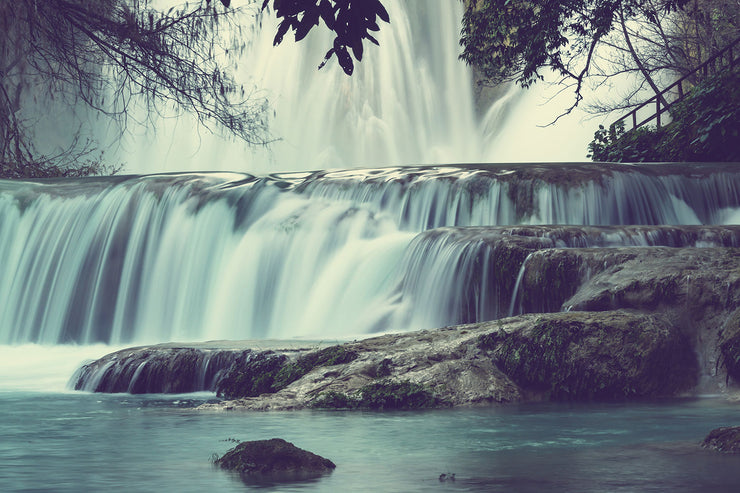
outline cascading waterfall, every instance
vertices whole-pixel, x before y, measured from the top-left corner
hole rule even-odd
[[[673,229],[654,225],[711,225],[740,223],[740,173],[732,166],[605,165],[411,166],[420,163],[501,162],[501,142],[516,147],[520,141],[503,136],[519,110],[515,89],[492,108],[475,108],[471,72],[458,60],[461,2],[445,0],[386,2],[392,21],[378,32],[380,47],[370,47],[350,79],[333,62],[319,72],[315,70],[332,40],[316,34],[301,42],[272,47],[275,26],[270,16],[246,48],[238,77],[270,100],[275,113],[271,129],[278,140],[267,149],[248,149],[202,132],[187,115],[158,121],[156,134],[126,135],[113,161],[123,161],[133,176],[60,181],[0,181],[0,349],[5,359],[27,358],[29,345],[41,344],[56,368],[60,343],[105,352],[113,346],[183,340],[290,338],[343,339],[381,331],[404,331],[497,318],[522,311],[515,294],[526,257],[539,248],[638,245],[696,246],[739,245],[740,228]],[[603,228],[536,229],[544,224],[612,226]],[[22,371],[7,364],[1,380],[11,380]],[[228,172],[190,173],[202,169]]]
[[[395,168],[256,176],[233,173],[158,175],[51,182],[0,182],[0,328],[0,343],[125,343],[188,340],[304,337],[343,338],[375,332],[426,328],[507,316],[520,266],[533,247],[638,245],[701,246],[738,244],[736,228],[722,232],[658,227],[549,229],[520,235],[528,244],[511,253],[498,242],[502,235],[516,235],[516,224],[541,224],[543,216],[556,224],[714,224],[740,206],[740,174],[732,166],[692,167],[690,175],[684,166],[522,165]]]
[[[215,170],[246,171],[253,173],[341,168],[464,162],[487,162],[495,159],[484,152],[484,132],[475,109],[471,71],[457,58],[460,52],[459,39],[463,7],[461,2],[445,0],[413,0],[385,2],[392,22],[382,25],[377,35],[379,46],[368,43],[352,77],[346,76],[334,60],[317,70],[333,40],[328,32],[317,29],[299,43],[294,43],[290,34],[280,46],[272,46],[277,24],[273,15],[264,15],[239,60],[235,76],[254,96],[268,99],[271,114],[270,131],[277,140],[264,149],[249,149],[245,145],[212,135],[186,115],[156,121],[156,131],[126,136],[121,150],[116,157],[124,163],[127,172],[143,173]],[[253,25],[252,11],[248,11],[239,21],[244,27]]]

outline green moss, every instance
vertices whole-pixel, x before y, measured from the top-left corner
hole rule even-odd
[[[302,356],[293,361],[283,355],[278,355],[271,351],[257,353],[246,350],[220,379],[216,385],[217,396],[230,399],[245,397],[254,397],[266,393],[273,393],[279,391],[318,367],[347,363],[357,358],[357,353],[347,350],[341,346],[331,346]]]
[[[335,391],[322,392],[316,399],[311,402],[311,407],[322,409],[355,409],[359,407],[359,399],[344,393]]]
[[[623,120],[607,129],[601,124],[589,146],[589,157],[594,161],[629,162],[734,162],[740,160],[740,148],[736,144],[740,131],[740,92],[736,90],[740,80],[740,69],[726,70],[704,80],[694,87],[684,99],[672,105],[670,110],[671,122],[659,128],[651,127],[641,127],[626,133]]]
[[[497,331],[486,334],[483,334],[478,337],[476,343],[477,347],[482,350],[486,351],[490,351],[495,349],[498,347],[499,343],[503,341],[505,337],[501,332]]]
[[[231,366],[218,381],[216,385],[217,396],[229,399],[258,396],[264,393],[271,393],[276,391],[275,384],[275,377],[288,359],[286,356],[276,354],[272,351],[260,352],[245,351]]]
[[[490,335],[479,340],[479,345],[492,352],[494,363],[516,383],[526,389],[539,392],[554,400],[609,400],[674,394],[693,385],[696,371],[696,358],[687,340],[679,334],[653,326],[651,322],[626,324],[621,319],[605,320],[604,324],[593,322],[584,323],[578,320],[563,317],[555,319],[539,319],[528,333],[500,334],[497,338]]]
[[[322,393],[310,404],[315,408],[348,409],[371,409],[375,410],[412,409],[434,408],[445,403],[437,397],[426,386],[406,381],[394,381],[383,379],[369,384],[361,388],[354,394],[350,395],[333,391]]]
[[[506,373],[517,382],[526,386],[549,391],[552,398],[562,398],[575,392],[579,393],[580,389],[573,388],[575,383],[571,377],[565,364],[567,349],[571,342],[580,339],[583,325],[577,321],[565,324],[548,321],[538,322],[533,329],[530,337],[525,338],[517,334],[505,338],[501,343],[495,363]]]
[[[280,369],[275,378],[275,386],[280,389],[285,387],[302,377],[317,367],[330,366],[348,363],[357,358],[357,353],[346,349],[342,346],[336,345],[312,352],[298,358],[293,362],[288,362]]]

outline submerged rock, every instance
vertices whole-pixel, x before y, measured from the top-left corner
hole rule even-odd
[[[332,472],[337,467],[332,461],[308,451],[299,448],[291,443],[279,438],[274,439],[242,442],[214,462],[221,468],[239,473],[243,479],[250,481],[270,481],[281,482],[294,481],[315,478]]]
[[[740,426],[734,427],[723,427],[712,430],[703,441],[701,445],[704,448],[730,454],[740,454]]]

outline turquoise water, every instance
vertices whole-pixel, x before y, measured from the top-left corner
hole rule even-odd
[[[484,409],[386,413],[313,411],[260,413],[226,412],[196,412],[189,407],[213,396],[206,394],[182,396],[140,396],[6,391],[0,393],[0,490],[5,491],[213,491],[225,492],[258,489],[265,491],[697,491],[735,491],[740,478],[740,459],[699,450],[697,444],[711,428],[739,423],[738,405],[707,399],[621,405],[565,405],[543,404]],[[210,465],[212,453],[222,454],[235,444],[228,439],[252,440],[279,437],[333,460],[338,466],[334,473],[322,479],[289,485],[247,485],[235,477]],[[455,473],[456,481],[439,482],[440,473]]]

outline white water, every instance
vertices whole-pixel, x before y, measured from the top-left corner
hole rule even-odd
[[[295,44],[290,33],[279,47],[272,46],[277,20],[272,13],[264,16],[261,28],[240,57],[236,77],[246,88],[256,88],[255,97],[267,97],[271,107],[270,131],[277,140],[266,149],[251,149],[211,134],[185,115],[156,121],[157,132],[146,131],[129,137],[120,153],[128,172],[145,172],[199,170],[241,170],[260,173],[282,171],[482,160],[482,136],[474,111],[470,71],[457,59],[462,3],[448,0],[417,0],[401,2],[386,2],[392,23],[383,25],[377,35],[380,47],[366,42],[363,61],[357,64],[353,77],[346,76],[334,59],[321,70],[316,70],[333,40],[323,27],[317,28],[302,42]],[[249,10],[240,21],[247,27],[254,22]]]
[[[578,111],[553,127],[541,128],[569,105],[569,93],[543,107],[544,102],[556,89],[540,84],[530,91],[514,88],[504,98],[476,114],[471,70],[459,59],[462,2],[448,0],[409,0],[385,2],[392,21],[382,25],[377,35],[379,47],[367,42],[362,61],[355,64],[354,75],[347,77],[334,59],[321,70],[316,70],[333,39],[318,27],[304,40],[296,44],[289,33],[279,47],[272,46],[277,20],[273,15],[266,15],[256,38],[247,47],[238,64],[236,76],[257,98],[266,97],[270,105],[270,131],[277,140],[267,148],[252,148],[211,133],[187,115],[155,119],[156,129],[135,129],[105,157],[123,162],[127,173],[221,170],[261,173],[284,171],[474,162],[583,161],[598,122],[582,122],[585,114]],[[248,10],[241,24],[249,27],[254,21]],[[143,121],[152,115],[141,115]]]
[[[106,345],[59,345],[49,346],[34,344],[24,344],[20,345],[0,345],[0,393],[13,392],[66,392],[69,379],[82,364],[101,357],[118,348]]]
[[[416,168],[371,170],[313,175],[297,174],[260,179],[239,174],[169,175],[72,181],[56,183],[0,182],[0,317],[0,344],[110,343],[119,344],[187,340],[310,337],[344,338],[381,331],[403,331],[490,319],[505,314],[510,293],[499,294],[489,281],[489,246],[475,238],[449,241],[446,234],[418,235],[442,226],[481,226],[551,222],[557,224],[668,224],[715,223],[740,204],[740,174],[726,172],[699,178],[673,174],[653,176],[651,168],[537,167],[523,166],[505,168]],[[559,185],[556,172],[588,175],[581,184]]]

